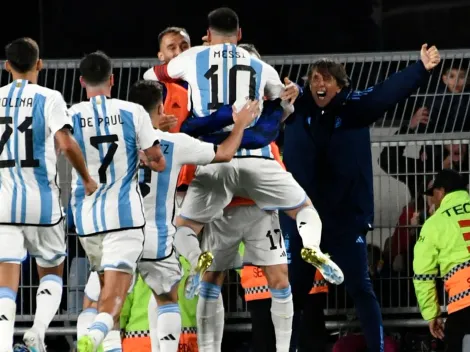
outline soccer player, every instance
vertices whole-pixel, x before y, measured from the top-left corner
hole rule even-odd
[[[79,338],[78,345],[78,352],[94,352],[118,321],[121,308],[143,249],[145,219],[142,204],[142,199],[137,182],[139,158],[155,171],[163,171],[166,165],[157,135],[152,127],[148,113],[140,105],[111,98],[111,91],[114,81],[110,59],[103,52],[96,52],[86,56],[80,63],[80,82],[86,89],[88,101],[73,105],[70,110],[74,126],[74,134],[85,156],[88,167],[93,178],[99,181],[99,190],[91,197],[85,197],[81,180],[73,173],[72,199],[71,203],[77,233],[90,261],[93,270],[102,273],[103,284],[99,299],[98,312],[86,335]],[[108,351],[112,350],[113,346],[108,346]]]
[[[317,212],[301,187],[273,158],[269,145],[256,149],[240,149],[230,163],[219,165],[210,165],[199,168],[196,177],[189,187],[181,213],[176,222],[178,228],[175,237],[175,245],[178,250],[191,264],[199,275],[204,272],[211,263],[212,259],[210,253],[201,253],[197,239],[193,236],[201,230],[204,225],[222,216],[223,210],[229,203],[234,195],[250,198],[263,210],[283,210],[296,221],[303,244],[302,254],[306,261],[318,267],[328,281],[338,284],[343,280],[342,272],[319,248],[321,232],[321,222]],[[161,81],[179,79],[186,80],[191,87],[191,98],[194,118],[207,115],[226,104],[242,105],[246,98],[257,99],[264,96],[269,100],[277,99],[285,88],[274,68],[253,56],[243,49],[236,46],[241,37],[241,33],[238,23],[238,17],[232,9],[221,8],[211,12],[208,17],[209,21],[208,38],[211,46],[200,46],[189,49],[172,60],[166,65],[155,68],[156,77]],[[281,238],[279,233],[274,240]]]
[[[23,339],[26,345],[34,351],[45,351],[44,339],[46,331],[59,307],[62,295],[63,264],[66,253],[64,216],[60,202],[60,191],[56,181],[57,155],[55,151],[55,142],[75,169],[83,186],[83,194],[90,195],[96,190],[97,186],[87,171],[84,159],[79,147],[72,136],[72,123],[64,99],[59,92],[37,85],[38,74],[42,67],[37,43],[29,38],[20,38],[6,45],[6,70],[12,74],[13,82],[0,89],[0,197],[3,203],[0,215],[0,315],[0,352],[12,352],[14,325],[16,310],[16,298],[19,282],[21,263],[26,257],[26,252],[35,257],[40,281],[36,298],[36,311],[33,327],[26,332]]]
[[[167,167],[163,172],[157,173],[147,169],[142,170],[143,181],[148,185],[141,186],[147,223],[145,229],[145,240],[143,256],[138,265],[138,269],[144,280],[153,291],[158,305],[158,312],[157,333],[161,352],[177,352],[181,330],[181,318],[177,300],[178,283],[181,278],[180,264],[173,247],[173,238],[175,231],[173,224],[176,186],[181,167],[186,164],[203,165],[230,161],[238,149],[245,129],[259,114],[257,101],[248,103],[240,112],[234,111],[233,116],[235,123],[230,135],[225,141],[218,146],[200,141],[185,134],[179,133],[165,133],[157,130],[162,149],[166,159]],[[162,89],[159,83],[151,81],[143,81],[135,84],[129,95],[130,100],[142,105],[149,113],[154,127],[158,127],[160,119],[164,116],[163,107]]]

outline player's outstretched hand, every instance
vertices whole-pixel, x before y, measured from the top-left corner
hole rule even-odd
[[[140,152],[139,150],[139,156],[141,163],[142,164],[157,172],[161,172],[165,170],[166,166],[166,161],[163,155],[163,153],[160,157],[156,156],[155,160],[151,160],[145,152],[141,150]]]
[[[90,179],[88,182],[84,182],[85,192],[86,195],[89,196],[91,195],[97,190],[98,186],[96,182],[91,178]]]
[[[232,113],[233,119],[235,124],[239,124],[245,127],[249,126],[260,113],[260,105],[258,100],[253,101],[249,100],[238,112],[237,108],[234,104],[232,107]]]
[[[428,45],[427,44],[423,44],[421,48],[420,57],[427,71],[428,70],[429,71],[436,67],[440,62],[440,55],[438,49],[434,46],[428,49]]]
[[[294,104],[294,103],[297,98],[299,94],[299,89],[297,85],[290,81],[288,77],[285,77],[284,80],[285,85],[285,89],[281,94],[280,98],[284,101],[289,101],[290,104]]]
[[[163,115],[158,122],[158,128],[162,131],[166,132],[168,131],[175,126],[176,126],[177,122],[177,118],[173,115]]]

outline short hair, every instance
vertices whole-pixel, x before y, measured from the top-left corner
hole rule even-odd
[[[111,76],[112,72],[112,65],[111,60],[104,52],[100,51],[96,51],[87,55],[81,60],[80,65],[80,72],[83,78],[87,84],[94,86],[99,85],[103,83]]]
[[[250,53],[251,55],[255,56],[259,59],[261,59],[261,57],[255,46],[253,44],[245,43],[243,44],[239,44],[238,46],[243,49]]]
[[[146,111],[150,113],[158,104],[162,103],[163,99],[163,90],[161,84],[155,81],[142,80],[135,83],[131,88],[129,92],[129,96],[128,100],[131,102],[142,105]]]
[[[232,35],[239,29],[239,20],[238,16],[235,11],[231,9],[226,7],[222,7],[214,10],[208,14],[208,24],[209,28],[221,34]]]
[[[171,26],[166,28],[158,34],[158,42],[159,46],[160,46],[163,39],[167,34],[178,34],[182,35],[187,38],[188,42],[190,42],[190,38],[188,33],[186,29],[182,27]]]
[[[332,76],[337,82],[338,86],[343,87],[348,87],[350,83],[349,78],[347,74],[344,66],[340,63],[328,58],[326,58],[315,61],[312,65],[308,75],[308,80],[307,85],[311,80],[312,76],[315,71],[319,73],[324,76]]]
[[[20,73],[25,73],[33,69],[34,66],[39,58],[39,48],[37,42],[30,38],[25,37],[14,40],[5,47],[5,53],[6,59],[14,70]]]

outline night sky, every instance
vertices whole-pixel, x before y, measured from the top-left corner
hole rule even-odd
[[[278,1],[184,1],[122,0],[123,5],[117,6],[118,0],[29,0],[12,4],[2,4],[4,17],[0,23],[0,39],[2,47],[11,40],[21,36],[30,36],[39,41],[41,45],[43,58],[78,58],[89,52],[100,49],[112,57],[155,57],[157,50],[157,34],[166,27],[172,25],[186,27],[191,37],[193,45],[198,45],[206,29],[206,16],[209,11],[220,6],[230,6],[239,13],[243,36],[243,41],[255,44],[262,55],[268,55],[405,50],[417,50],[424,41],[442,48],[457,48],[468,47],[470,42],[470,32],[466,26],[470,17],[470,5],[457,8],[428,11],[419,10],[401,15],[384,15],[381,29],[371,18],[374,0],[316,0]],[[405,6],[412,7],[424,3],[418,0],[383,0],[383,10],[387,12]],[[39,2],[42,2],[42,16],[40,16]],[[438,0],[427,0],[428,4]],[[5,19],[5,13],[11,14]]]

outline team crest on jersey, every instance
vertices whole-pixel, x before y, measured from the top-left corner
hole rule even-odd
[[[22,85],[21,81],[16,83],[16,88],[20,88]]]
[[[101,98],[100,97],[96,97],[96,100],[95,101],[97,105],[101,104]]]

